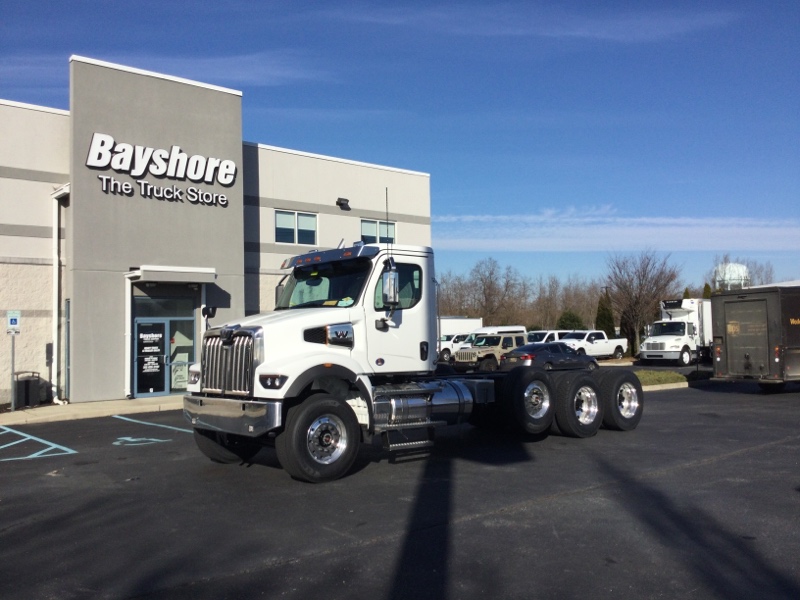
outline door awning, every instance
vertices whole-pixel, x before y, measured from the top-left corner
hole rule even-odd
[[[214,283],[216,279],[216,268],[149,265],[144,265],[134,268],[124,276],[134,282],[161,282],[184,283]]]

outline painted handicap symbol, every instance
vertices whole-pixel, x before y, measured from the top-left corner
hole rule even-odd
[[[170,442],[172,440],[167,440],[152,438],[142,438],[124,437],[120,437],[112,444],[119,446],[126,446],[147,445],[151,444],[158,443]]]

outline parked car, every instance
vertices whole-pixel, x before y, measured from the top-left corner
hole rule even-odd
[[[572,331],[573,330],[539,330],[528,332],[527,337],[528,343],[541,343],[557,341],[559,340]]]
[[[548,343],[534,343],[525,345],[503,354],[500,358],[499,370],[507,371],[519,366],[535,366],[550,370],[584,369],[591,370],[598,368],[598,361],[593,357],[585,354],[581,354],[562,342],[552,342]]]
[[[461,347],[469,334],[465,333],[452,335],[444,335],[439,338],[439,361],[447,363],[449,362],[453,351],[454,351]]]

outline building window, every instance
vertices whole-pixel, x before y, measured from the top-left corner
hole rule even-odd
[[[317,245],[317,216],[313,214],[295,212],[291,211],[281,211],[275,210],[275,239],[276,243],[283,243],[309,245]]]
[[[365,243],[395,243],[395,223],[373,221],[369,220],[361,220],[361,241]]]

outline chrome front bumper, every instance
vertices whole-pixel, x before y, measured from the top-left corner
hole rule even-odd
[[[281,401],[271,401],[244,400],[187,395],[184,398],[184,414],[193,427],[252,437],[256,437],[278,428],[282,425]]]

